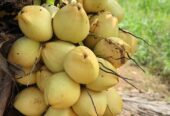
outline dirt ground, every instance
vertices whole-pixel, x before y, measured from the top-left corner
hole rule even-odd
[[[129,81],[139,89],[143,92],[142,93],[138,90],[131,86],[121,79],[120,80],[119,84],[116,87],[116,88],[122,96],[124,101],[124,109],[121,115],[122,116],[142,116],[140,115],[152,116],[154,111],[149,111],[150,109],[151,108],[147,109],[147,107],[152,107],[152,104],[154,105],[153,108],[154,109],[158,108],[158,114],[160,113],[160,115],[165,115],[163,114],[165,113],[161,114],[163,112],[167,112],[168,116],[169,116],[170,110],[170,91],[168,91],[168,85],[163,84],[158,77],[150,75],[149,73],[145,72],[144,72],[139,68],[133,64],[132,63],[128,63],[121,67],[122,68],[118,69],[118,73],[123,76],[128,78],[133,79],[133,81]],[[135,103],[136,101],[134,100],[141,101],[141,106],[143,107],[144,105],[144,108],[146,104],[142,104],[142,101],[144,101],[151,105],[147,105],[146,109],[148,113],[136,113],[139,112],[134,110],[140,110],[138,109],[142,110],[140,108],[136,108],[137,107],[140,107],[140,102],[134,106],[133,100]],[[131,104],[125,100],[129,99],[128,100],[130,99]],[[129,103],[131,107],[136,107],[134,109],[129,107]],[[157,116],[157,114],[154,114],[154,116]],[[127,109],[127,108],[130,108],[128,110]],[[127,111],[129,110],[131,110],[131,111]]]
[[[144,68],[145,72],[144,72],[139,68],[133,64],[132,63],[128,63],[126,64],[120,68],[118,69],[118,73],[123,76],[134,80],[129,82],[131,82],[131,83],[141,90],[146,93],[150,93],[159,94],[163,96],[168,100],[169,94],[170,96],[170,91],[168,91],[168,85],[163,84],[160,80],[159,77],[153,76],[148,73],[147,72]],[[126,91],[132,92],[136,92],[139,91],[121,79],[120,80],[120,81],[118,85],[116,87],[119,91],[123,92],[124,91],[128,92]]]

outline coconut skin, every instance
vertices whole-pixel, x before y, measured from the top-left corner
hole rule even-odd
[[[137,48],[138,42],[137,38],[136,38],[128,33],[124,32],[120,30],[119,29],[118,37],[120,38],[127,43],[130,47],[131,48],[130,51],[131,54],[134,54]]]
[[[130,50],[130,49],[129,45],[119,38],[115,37],[108,37],[110,38],[103,39],[99,41],[96,45],[94,49],[94,52],[98,57],[103,58],[107,60],[116,68],[118,68],[127,62],[128,59],[126,59],[127,58],[127,52],[128,54]],[[126,57],[126,58],[123,58],[125,57]]]
[[[24,7],[23,7],[21,11],[19,12],[18,16],[18,20],[19,26],[21,30],[24,34],[25,35],[31,39],[37,41],[45,41],[50,40],[53,34],[52,25],[51,21],[52,21],[51,15],[50,14],[44,7],[35,5],[29,5]]]
[[[44,92],[44,89],[47,82],[48,78],[50,78],[51,75],[52,77],[52,72],[50,72],[45,66],[43,67],[38,71],[36,73],[36,83],[39,89],[43,92]]]
[[[31,68],[34,64],[37,59],[39,54],[40,44],[40,43],[30,39],[26,37],[23,37],[19,38],[19,39],[15,41],[10,50],[8,56],[8,61],[13,64],[16,65],[20,66],[21,67],[27,68]]]
[[[64,68],[66,72],[75,82],[83,84],[87,84],[92,82],[96,80],[98,76],[99,72],[99,65],[96,57],[94,53],[88,48],[84,46],[78,46],[69,52],[66,57],[64,63]]]
[[[108,0],[83,0],[83,6],[86,12],[88,13],[92,12],[96,12],[96,13],[101,11],[104,10],[108,3]]]
[[[71,108],[60,109],[52,108],[54,107],[49,107],[44,116],[77,116],[73,111]]]
[[[119,24],[123,19],[124,17],[124,11],[118,2],[119,1],[113,0],[106,0],[108,1],[107,8],[106,6],[104,10],[111,12],[113,16],[117,17],[118,19]]]
[[[119,81],[117,76],[116,75],[105,72],[100,69],[98,78],[93,82],[86,85],[87,88],[94,91],[101,91],[106,90],[112,87],[118,83]],[[112,65],[112,64],[108,62],[108,61],[101,58],[98,58],[98,61],[102,63],[103,65],[112,70],[116,72],[116,70]],[[101,68],[105,70],[108,70],[106,69],[99,63],[100,67]]]
[[[83,44],[92,50],[93,50],[95,46],[97,43],[98,42],[102,39],[104,38],[100,37],[96,37],[95,35],[88,35],[84,41],[83,40]]]
[[[47,105],[48,104],[50,105],[54,108],[67,108],[71,106],[76,103],[76,102],[78,99],[80,95],[80,85],[72,80],[71,79],[65,72],[59,72],[61,73],[57,73],[51,76],[47,81],[48,84],[45,85],[44,93],[44,97]],[[70,93],[71,91],[71,95]]]
[[[123,102],[121,97],[114,88],[110,89],[109,89],[106,94],[107,94],[107,107],[105,112],[103,116],[115,116],[121,113],[121,112],[123,108]]]
[[[29,86],[27,85],[32,85],[36,83],[36,72],[32,72],[31,74],[31,70],[33,69],[29,68],[23,68],[22,70],[24,71],[25,75],[21,76],[22,75],[15,75],[15,78],[18,83],[24,85]]]
[[[82,89],[80,98],[79,99],[72,107],[75,113],[79,116],[102,116],[104,113],[107,105],[107,101],[106,94],[105,92],[96,92],[83,88],[85,89]]]
[[[123,20],[124,16],[124,11],[118,2],[119,1],[113,0],[83,0],[83,6],[85,10],[87,13],[92,13],[90,12],[95,13],[97,13],[101,11],[107,11],[111,12],[113,16],[117,17],[119,22],[121,22]]]
[[[77,0],[77,2],[83,5],[83,1],[85,0]]]
[[[115,16],[114,18],[111,13],[106,11],[104,12],[102,12],[95,16],[90,17],[90,32],[96,35],[96,36],[100,36],[105,38],[106,37],[117,36],[118,34],[118,20]]]
[[[46,105],[43,97],[43,93],[40,92],[40,90],[34,87],[29,87],[23,90],[19,93],[17,95],[14,102],[14,108],[18,110],[21,113],[28,116],[28,115],[33,116],[39,116],[47,109],[47,105]]]
[[[43,48],[42,51],[41,55],[44,62],[48,69],[53,72],[60,72],[64,70],[64,60],[66,56],[71,50],[75,48],[75,45],[67,42],[62,41],[58,40],[60,41],[55,41],[46,43]]]
[[[112,16],[112,14],[111,13],[106,11],[107,12],[102,12],[97,15],[93,16],[90,17],[90,33],[94,34],[92,35],[88,35],[84,41],[84,44],[88,47],[92,49],[94,48],[97,43],[98,42],[102,39],[104,38],[111,37],[117,37],[118,35],[118,19],[116,17]]]
[[[73,42],[71,43],[76,43],[80,42],[85,39],[88,34],[90,29],[90,25],[89,22],[88,17],[81,4],[79,3],[71,3],[73,4],[68,4],[62,8],[58,10],[58,11],[54,17],[53,22],[53,26],[55,35],[60,39],[66,41]]]

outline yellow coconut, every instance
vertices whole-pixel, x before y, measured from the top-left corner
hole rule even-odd
[[[86,87],[90,89],[95,91],[99,91],[106,90],[115,85],[118,83],[118,77],[115,75],[107,72],[108,70],[104,67],[106,67],[115,72],[116,72],[116,70],[112,65],[112,64],[108,62],[108,61],[101,58],[98,58],[98,60],[100,67],[99,75],[97,79],[93,82],[86,85]],[[103,71],[104,70],[106,71]]]
[[[91,83],[92,82],[97,79],[99,72],[99,65],[96,57],[94,53],[88,48],[84,46],[78,46],[69,52],[65,59],[64,64],[64,68],[66,72],[72,79],[78,83],[85,84]]]
[[[115,37],[113,36],[117,37],[118,35],[118,20],[115,16],[114,18],[110,12],[102,12],[97,15],[93,16],[90,17],[90,31],[92,35],[88,35],[84,41],[84,44],[88,47],[93,49],[97,43],[98,42],[102,39],[104,38],[111,37]]]
[[[23,85],[28,85],[26,86],[31,85],[32,85],[36,83],[36,73],[34,72],[30,72],[33,70],[30,68],[23,68],[23,70],[25,74],[23,75],[15,75],[15,78],[17,82]]]
[[[117,36],[118,34],[118,21],[116,17],[113,17],[111,13],[106,11],[107,12],[102,12],[97,15],[90,17],[90,32],[96,35],[97,36],[106,37]]]
[[[81,95],[79,99],[72,107],[75,112],[78,116],[102,116],[104,113],[107,105],[107,101],[106,94],[105,92],[95,92],[87,89],[84,89],[81,91]]]
[[[83,1],[85,0],[77,0],[77,2],[82,4],[83,6]]]
[[[52,105],[53,108],[67,108],[73,105],[78,99],[80,95],[80,85],[75,82],[72,80],[71,79],[65,72],[59,72],[61,73],[57,73],[51,76],[47,81],[48,85],[47,83],[44,90],[45,95],[44,93],[45,100],[47,104]]]
[[[45,64],[50,71],[55,72],[63,71],[64,68],[63,63],[64,65],[64,60],[67,54],[74,48],[75,48],[75,45],[72,44],[67,42],[61,41],[52,41],[54,42],[49,42],[45,44],[43,49],[42,50],[42,58]]]
[[[44,7],[36,5],[30,5],[23,7],[21,11],[19,12],[18,16],[18,20],[19,26],[21,30],[25,35],[31,39],[38,41],[45,41],[49,40],[52,36],[53,34],[52,27],[52,22],[51,24],[52,19],[50,14]]]
[[[77,3],[79,0],[59,0],[59,4],[64,4],[67,5],[67,4],[71,4],[71,3]],[[80,1],[81,1],[81,0]]]
[[[48,10],[51,15],[52,19],[53,18],[59,9],[59,8],[54,5],[46,3],[42,5],[42,6]]]
[[[97,56],[105,59],[112,63],[112,65],[116,68],[118,68],[127,62],[127,53],[129,53],[130,49],[129,45],[119,38],[115,37],[108,37],[110,38],[103,39],[99,41],[96,45],[94,49],[94,52]]]
[[[23,90],[19,93],[17,95],[14,102],[14,108],[15,108],[20,112],[25,115],[36,116],[43,114],[44,111],[45,113],[45,111],[47,107],[47,106],[44,101],[43,95],[40,91],[40,90],[34,87],[29,87]]]
[[[83,0],[83,6],[86,12],[88,13],[93,12],[91,13],[96,13],[102,11],[108,11],[112,13],[112,15],[117,17],[119,21],[119,22],[123,19],[124,15],[124,11],[120,5],[116,0]]]
[[[37,59],[38,56],[40,51],[39,48],[40,50],[40,43],[29,39],[26,37],[23,37],[19,38],[19,39],[15,41],[10,50],[8,56],[8,61],[13,64],[23,67],[28,68],[32,67]]]
[[[88,35],[84,41],[83,40],[83,44],[92,50],[93,50],[98,41],[99,41],[104,38],[100,37],[98,37],[94,35]]]
[[[74,3],[70,4],[69,4],[60,9],[59,9],[54,18],[53,23],[54,32],[57,37],[62,40],[67,41],[74,43],[76,43],[80,42],[85,39],[89,32],[90,26],[89,22],[88,17],[81,4],[80,3],[72,4]]]
[[[121,22],[123,20],[124,16],[124,11],[120,5],[116,0],[106,0],[108,1],[107,5],[104,10],[111,12],[113,16],[117,17],[119,22]]]
[[[121,113],[121,112],[123,108],[123,102],[121,97],[113,87],[111,90],[110,88],[107,92],[107,107],[105,112],[103,116],[116,116]]]
[[[71,108],[60,109],[52,108],[54,107],[49,107],[49,108],[46,112],[44,116],[77,116],[73,111]]]
[[[137,49],[137,45],[138,41],[136,37],[135,39],[135,37],[128,33],[125,33],[129,31],[124,32],[124,31],[119,30],[118,37],[120,38],[128,44],[131,48],[130,52],[131,54],[135,53],[136,49]]]
[[[42,67],[38,72],[37,70],[36,76],[36,80],[37,82],[36,83],[38,87],[41,91],[44,91],[45,86],[47,82],[47,80],[51,75],[52,77],[52,73],[45,67]]]
[[[108,4],[108,0],[83,0],[83,6],[85,10],[85,11],[89,13],[90,12],[96,12],[94,13],[104,10],[107,6]]]

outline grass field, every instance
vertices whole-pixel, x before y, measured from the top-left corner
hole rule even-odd
[[[170,0],[119,0],[120,3],[124,9],[125,13],[125,18],[120,25],[120,27],[121,27],[128,30],[141,37],[148,41],[148,42],[151,46],[146,45],[144,42],[140,41],[139,43],[139,47],[137,52],[135,55],[135,57],[139,63],[145,66],[154,74],[159,75],[164,78],[162,79],[170,80]]]

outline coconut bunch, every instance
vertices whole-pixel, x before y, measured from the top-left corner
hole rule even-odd
[[[134,53],[137,42],[136,38],[125,31],[120,30],[118,25],[123,19],[124,14],[123,10],[117,1],[113,0],[73,0],[75,1],[67,0],[61,0],[56,6],[50,2],[50,4],[24,6],[18,14],[18,21],[19,27],[24,35],[23,37],[17,39],[13,44],[8,54],[8,62],[16,66],[20,67],[23,73],[21,74],[15,74],[15,79],[18,84],[24,86],[23,89],[16,96],[13,104],[14,108],[24,115],[29,116],[39,116],[43,115],[48,116],[117,116],[122,110],[123,103],[121,97],[113,87],[119,82],[119,78],[127,79],[117,73],[117,69],[126,63],[130,55]]]

